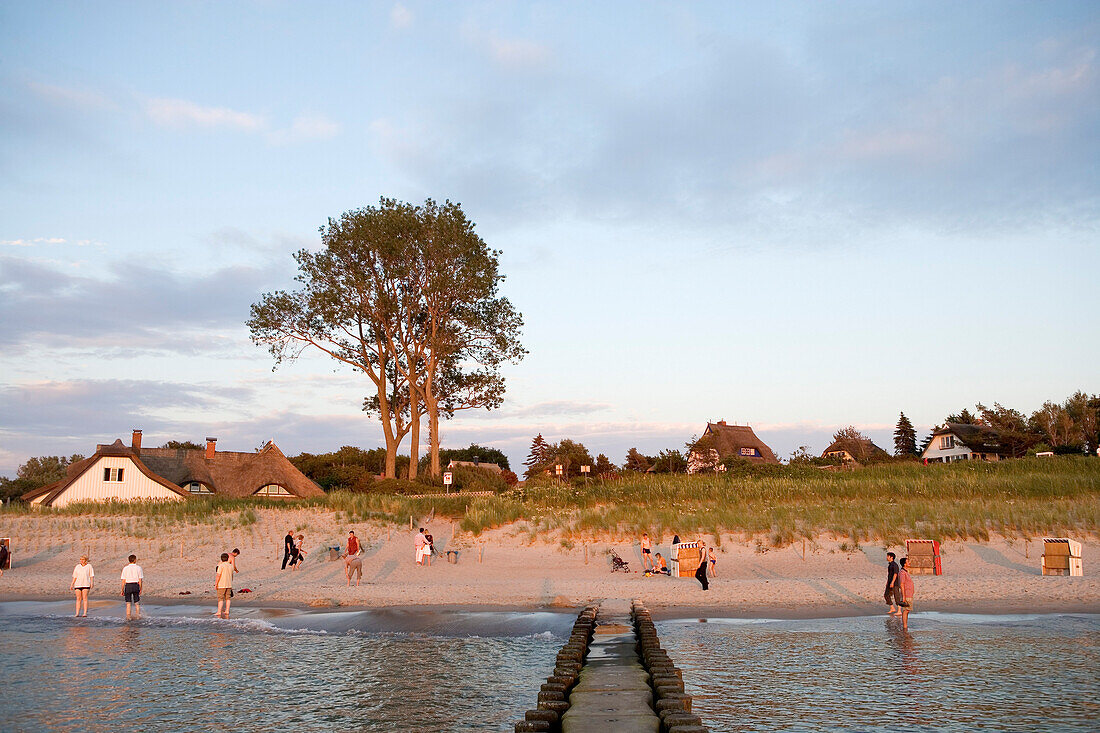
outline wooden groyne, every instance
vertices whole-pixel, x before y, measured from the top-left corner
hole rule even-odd
[[[649,612],[638,601],[609,600],[586,608],[578,615],[569,640],[558,653],[555,669],[540,690],[536,709],[527,711],[524,720],[515,724],[515,732],[546,731],[553,733],[707,733],[700,718],[691,712],[692,700],[684,691],[682,674],[662,648]]]

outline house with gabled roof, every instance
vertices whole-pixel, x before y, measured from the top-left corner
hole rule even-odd
[[[223,496],[233,498],[260,497],[287,499],[322,496],[323,490],[298,470],[273,443],[268,443],[258,452],[216,451],[216,438],[207,438],[206,449],[141,448],[141,430],[134,430],[131,446],[125,446],[120,439],[110,444],[98,445],[93,455],[69,466],[66,477],[58,482],[27,492],[22,498],[34,505],[60,507],[75,503],[111,501],[176,501],[195,496]]]
[[[704,471],[725,471],[725,466],[720,462],[729,457],[735,457],[761,464],[779,464],[778,460],[770,447],[757,437],[749,425],[728,425],[724,419],[715,423],[708,422],[706,429],[689,452],[687,473],[696,473]]]
[[[922,459],[927,463],[939,462],[943,463],[966,460],[998,461],[1011,456],[1010,451],[1003,446],[996,430],[985,425],[948,422],[933,431],[931,440],[922,454]]]

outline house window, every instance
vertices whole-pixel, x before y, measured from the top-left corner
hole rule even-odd
[[[740,456],[755,457],[757,454],[756,449],[751,447],[741,447],[740,450]]]
[[[258,496],[291,496],[290,492],[285,488],[276,484],[270,484],[262,487],[254,494]]]
[[[197,495],[212,495],[213,493],[210,488],[200,482],[190,482],[187,486],[189,493]]]
[[[123,482],[124,468],[104,468],[104,476],[103,480],[106,482]]]
[[[955,447],[954,439],[954,435],[946,435],[940,437],[940,443],[939,448],[942,450],[951,449]]]

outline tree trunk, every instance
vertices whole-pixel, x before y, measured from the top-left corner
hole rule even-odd
[[[410,453],[409,480],[416,480],[418,473],[419,447],[420,421],[420,402],[419,395],[410,381],[410,419],[411,423],[410,428]]]
[[[385,478],[396,478],[396,459],[399,448],[400,438],[395,435],[390,401],[387,392],[387,381],[385,375],[385,365],[383,364],[379,371],[382,377],[375,382],[378,391],[380,416],[386,448],[385,471]]]
[[[429,417],[429,432],[431,463],[431,477],[438,478],[441,474],[439,448],[440,444],[438,406],[438,401],[433,392],[430,379],[425,383],[424,396],[424,401]]]

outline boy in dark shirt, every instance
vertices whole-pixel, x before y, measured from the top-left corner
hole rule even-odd
[[[287,534],[284,538],[284,557],[282,563],[282,570],[285,570],[288,562],[294,553],[294,541],[293,530],[288,530]]]
[[[888,615],[901,615],[900,607],[903,599],[899,579],[899,566],[895,560],[896,556],[893,552],[887,552],[888,566],[888,574],[884,598],[889,607]]]

